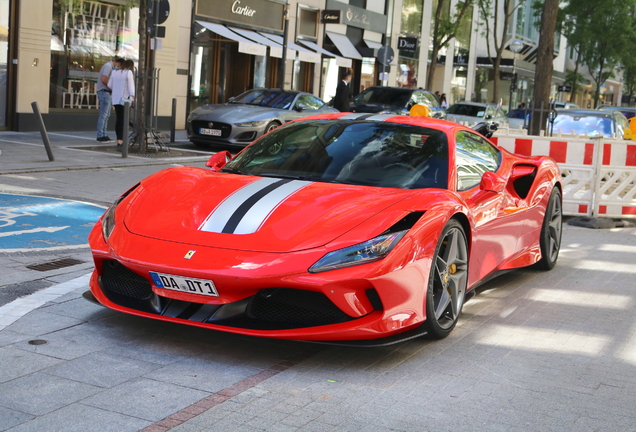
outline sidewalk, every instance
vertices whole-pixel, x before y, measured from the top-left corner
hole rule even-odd
[[[465,306],[457,327],[449,337],[438,342],[422,338],[384,348],[362,349],[245,337],[124,315],[83,300],[91,267],[89,248],[57,253],[0,253],[0,293],[12,280],[33,284],[33,293],[0,306],[0,431],[124,432],[129,431],[351,431],[458,432],[635,431],[636,386],[636,228],[593,230],[565,225],[562,251],[557,266],[549,273],[524,268],[490,280]],[[82,146],[96,146],[92,134],[51,134],[56,162],[48,162],[38,134],[0,133],[0,192],[72,198],[106,206],[139,178],[176,163],[203,166],[210,154],[170,158],[164,161],[77,149]],[[24,263],[69,255],[85,261],[81,264],[49,272],[38,280]],[[178,142],[179,150],[195,149],[186,142]]]

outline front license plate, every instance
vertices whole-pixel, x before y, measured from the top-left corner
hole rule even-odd
[[[222,130],[215,129],[201,128],[200,129],[200,134],[205,135],[217,136],[221,136],[222,134]]]
[[[154,284],[159,288],[167,289],[181,292],[211,296],[218,296],[218,293],[213,282],[209,280],[189,278],[178,276],[154,272],[149,272]]]

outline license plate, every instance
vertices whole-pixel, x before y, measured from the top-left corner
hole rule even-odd
[[[222,130],[216,129],[200,128],[200,134],[205,135],[217,136],[221,136],[222,134]]]
[[[154,284],[159,288],[167,289],[181,292],[211,296],[218,296],[218,293],[213,282],[209,280],[189,278],[167,274],[153,272],[149,272]]]

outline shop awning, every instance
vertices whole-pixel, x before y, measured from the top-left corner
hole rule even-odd
[[[300,61],[315,63],[321,63],[321,55],[317,53],[306,48],[296,44],[290,41],[287,42],[288,49],[292,49],[298,52],[298,56]],[[282,45],[283,43],[283,37],[281,36],[267,33],[259,32],[262,35]]]
[[[363,39],[365,43],[369,48],[374,49],[380,49],[383,45],[380,43],[366,39]]]
[[[222,25],[200,21],[197,21],[197,23],[209,30],[217,34],[239,43],[239,52],[254,55],[265,56],[267,52],[267,46],[257,43],[245,38],[237,33]]]
[[[278,58],[282,58],[282,44],[278,43],[262,34],[253,31],[231,27],[228,27],[233,31],[243,36],[256,42],[270,47],[270,56]],[[289,59],[293,59],[295,56],[295,51],[288,46],[287,57]]]
[[[335,33],[327,32],[326,33],[343,57],[360,60],[363,58],[346,35],[339,34]]]
[[[351,59],[345,58],[337,55],[326,50],[314,43],[309,41],[301,40],[297,40],[302,44],[315,51],[323,54],[330,57],[335,57],[337,66],[346,67],[351,67],[352,63]]]

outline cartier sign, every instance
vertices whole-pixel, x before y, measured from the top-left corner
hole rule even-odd
[[[235,23],[239,23],[271,30],[283,31],[283,21],[284,3],[279,1],[267,0],[196,0],[196,14],[197,16]]]

